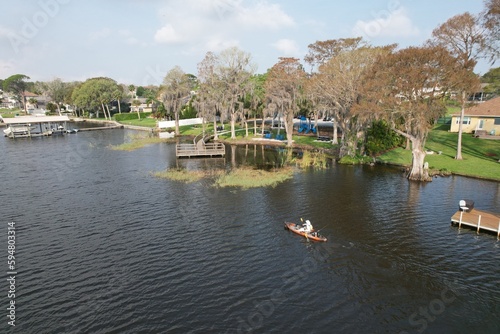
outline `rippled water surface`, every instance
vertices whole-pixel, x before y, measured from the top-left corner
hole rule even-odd
[[[293,179],[273,188],[243,190],[214,188],[208,181],[186,184],[153,178],[150,173],[180,164],[192,168],[225,162],[220,160],[187,160],[177,163],[173,144],[156,144],[132,152],[114,151],[108,147],[128,140],[132,132],[126,129],[76,133],[62,137],[12,140],[0,138],[1,204],[4,250],[7,246],[7,223],[16,222],[17,277],[16,282],[16,330],[23,333],[261,333],[500,333],[500,245],[495,236],[450,226],[450,218],[462,198],[474,198],[477,208],[500,213],[500,183],[459,177],[437,178],[429,184],[409,183],[398,170],[381,167],[335,166],[327,170],[296,173]],[[314,243],[283,229],[284,220],[298,221],[301,217],[309,219],[329,240],[326,244]],[[252,147],[240,154],[259,155],[262,149]],[[6,310],[8,286],[5,282],[2,303]],[[4,312],[2,329],[9,327]]]

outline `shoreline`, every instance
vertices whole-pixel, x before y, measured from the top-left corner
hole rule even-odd
[[[275,139],[255,138],[257,139],[219,139],[216,141],[231,145],[266,145],[276,147],[286,147],[286,141],[279,141]],[[88,122],[100,124],[112,124],[118,127],[154,133],[155,132],[155,128],[137,126],[122,124],[118,122],[110,120],[95,120],[89,119],[73,118],[72,121],[79,122]],[[462,173],[451,172],[448,174],[442,174],[438,169],[429,171],[432,178],[437,177],[458,176],[496,182],[500,182],[500,180],[479,176],[469,175]],[[322,151],[331,155],[336,159],[337,157],[333,149],[326,149],[304,144],[294,144],[293,149],[300,149],[313,151],[316,150]],[[375,159],[375,164],[391,166],[402,168],[404,171],[412,165],[409,165],[386,162],[382,162]],[[182,135],[178,137],[191,137]]]

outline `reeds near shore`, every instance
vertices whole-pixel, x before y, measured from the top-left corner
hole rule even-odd
[[[224,170],[197,170],[175,169],[168,169],[164,171],[156,172],[152,173],[153,176],[186,183],[196,182],[205,179],[209,179],[213,180],[212,185],[216,187],[235,187],[245,189],[263,187],[274,187],[281,183],[293,177],[293,169],[288,167],[284,168],[275,169],[268,171],[243,167],[245,168],[235,168],[228,172]]]
[[[259,169],[245,168],[237,168],[232,170],[228,173],[224,173],[217,178],[215,184],[220,187],[237,187],[245,189],[263,187],[274,187],[281,183],[293,177],[293,169],[288,167],[284,167],[282,168],[274,169],[267,171]]]
[[[157,137],[149,137],[151,136],[145,137],[140,135],[130,136],[130,141],[128,141],[122,144],[118,145],[113,145],[109,147],[113,150],[130,151],[132,151],[141,148],[147,145],[159,143],[168,141],[164,139]]]

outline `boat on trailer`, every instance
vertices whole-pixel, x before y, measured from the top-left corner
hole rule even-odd
[[[292,222],[285,222],[285,229],[287,229],[310,240],[317,241],[326,242],[327,238],[319,234],[317,231],[313,230],[308,232],[304,230],[303,226],[300,225]]]

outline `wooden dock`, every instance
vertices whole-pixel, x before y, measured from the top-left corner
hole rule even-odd
[[[103,130],[107,130],[123,128],[123,126],[119,125],[111,125],[109,126],[98,127],[84,128],[79,128],[78,131],[90,131]]]
[[[201,141],[196,144],[176,144],[176,157],[187,157],[189,158],[194,157],[209,157],[220,156],[225,157],[225,145],[222,143],[205,143]]]
[[[489,212],[473,209],[469,212],[458,210],[451,218],[452,224],[458,224],[459,228],[463,225],[476,229],[478,234],[480,230],[482,230],[496,233],[498,238],[500,238],[500,215]]]

